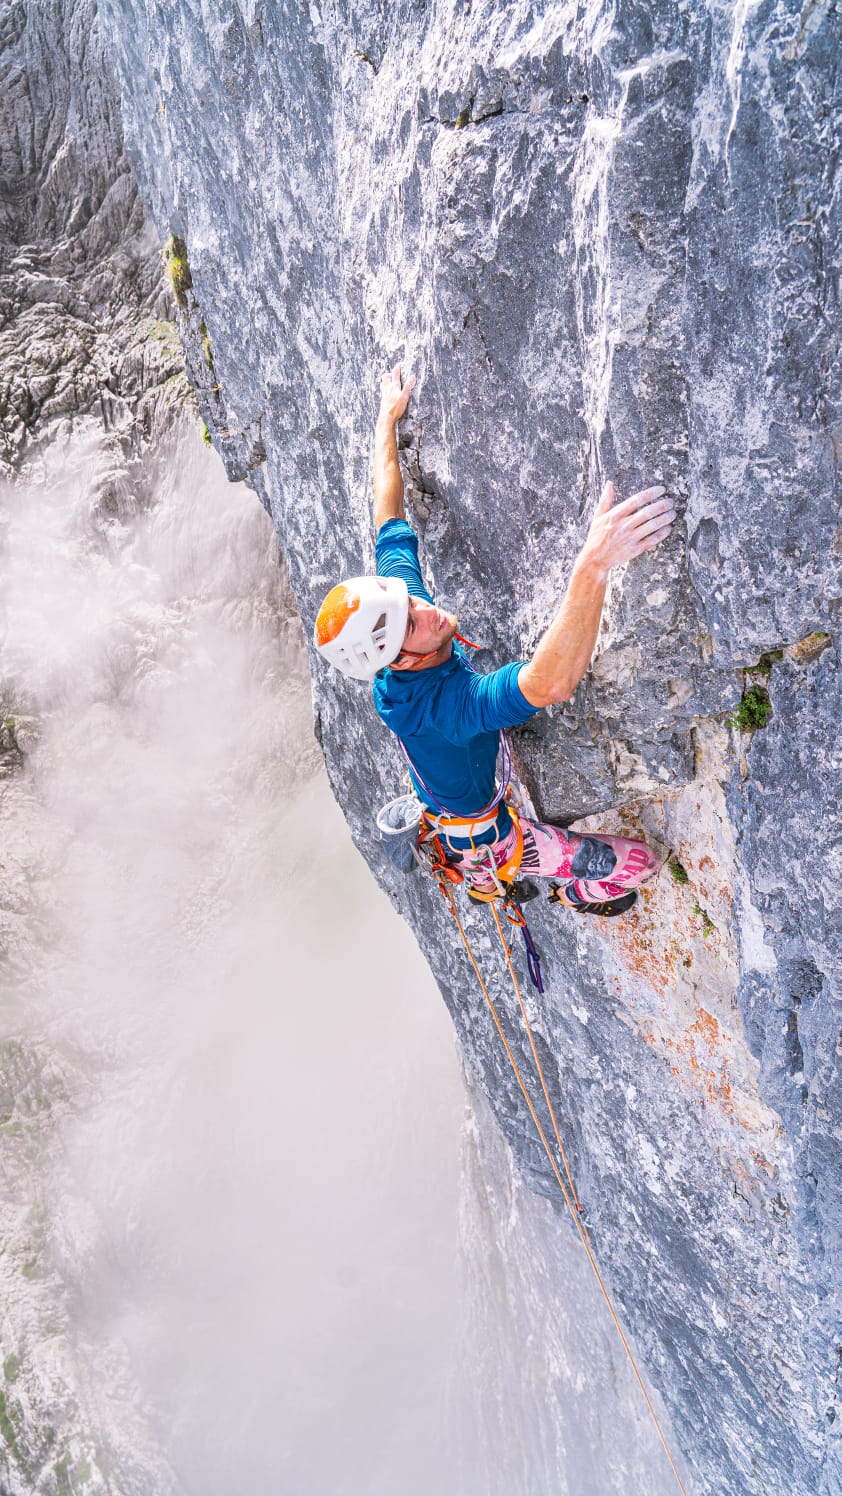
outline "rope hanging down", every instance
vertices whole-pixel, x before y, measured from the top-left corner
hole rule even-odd
[[[550,1098],[542,1065],[537,1050],[521,990],[511,959],[511,949],[506,942],[501,920],[496,905],[491,905],[492,912],[500,939],[504,955],[512,980],[547,1108],[552,1124],[558,1149],[574,1204],[586,1236],[588,1232],[584,1217],[584,1209],[579,1200],[566,1154],[561,1138],[555,1112]],[[526,925],[521,912],[514,906],[520,918],[521,928],[526,932]],[[506,916],[511,919],[509,909],[505,908]],[[527,946],[527,959],[529,963],[529,946]],[[543,993],[543,984],[537,989]],[[528,944],[532,945],[530,936]]]
[[[449,912],[454,920],[525,1102],[601,1292],[682,1496],[687,1494],[653,1404],[595,1258],[582,1208],[577,1195],[541,1064],[499,913],[495,905],[491,906],[508,969],[511,976],[566,1177],[565,1182],[506,1035],[498,1012],[481,972],[458,912],[452,883],[433,866],[433,871]],[[505,900],[504,909],[512,924],[526,926],[522,915],[513,901]],[[518,912],[520,919],[512,918],[507,905]],[[529,959],[529,941],[526,954]]]

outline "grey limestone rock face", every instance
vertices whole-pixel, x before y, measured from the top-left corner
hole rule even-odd
[[[480,664],[526,654],[553,613],[604,478],[625,492],[657,478],[679,496],[684,521],[671,541],[613,579],[594,667],[570,704],[543,714],[517,734],[518,769],[543,816],[646,833],[680,859],[619,929],[590,928],[533,903],[529,914],[550,978],[535,1013],[597,1252],[699,1492],[828,1493],[842,1489],[838,1435],[839,1037],[838,670],[834,639],[811,661],[809,636],[839,629],[838,342],[833,256],[837,226],[838,19],[833,4],[683,5],[249,5],[169,8],[152,0],[105,0],[103,10],[139,180],[160,229],[184,237],[193,283],[183,329],[195,365],[199,317],[213,340],[214,368],[198,395],[213,428],[212,393],[226,402],[215,438],[235,473],[246,471],[274,516],[305,625],[335,578],[371,566],[370,451],[379,372],[400,356],[420,377],[401,435],[410,511],[421,533],[430,583],[485,648]],[[415,928],[500,1124],[535,1189],[556,1188],[445,911],[422,880],[392,881],[371,832],[373,811],[400,783],[398,759],[363,692],[314,668],[317,724],[335,789],[361,847]],[[740,695],[769,692],[773,715],[752,737]],[[487,918],[466,913],[482,962],[494,961]],[[498,973],[493,978],[519,1059],[530,1060]]]
[[[527,654],[556,608],[604,478],[626,491],[658,478],[679,496],[683,519],[670,542],[613,578],[594,666],[571,703],[543,714],[516,735],[519,774],[542,816],[643,833],[673,850],[684,873],[664,873],[627,920],[594,927],[542,904],[528,906],[548,981],[532,1012],[598,1258],[650,1379],[663,1398],[689,1489],[726,1496],[834,1496],[842,1487],[839,1435],[839,840],[833,800],[839,765],[838,307],[833,269],[838,221],[838,18],[834,4],[555,4],[287,4],[266,0],[174,6],[159,0],[101,0],[100,17],[117,80],[128,150],[159,234],[184,240],[192,282],[177,312],[200,409],[233,477],[246,475],[274,517],[305,626],[333,580],[371,566],[370,455],[379,373],[400,356],[420,377],[401,435],[408,496],[432,586],[484,648],[481,665]],[[400,786],[400,761],[363,690],[313,666],[317,725],[334,787],[359,845],[413,926],[436,974],[466,1053],[529,1183],[551,1195],[555,1185],[446,912],[430,885],[391,874],[373,835],[374,810]],[[487,911],[466,910],[466,923],[527,1073],[531,1059],[494,954]],[[21,196],[9,242],[38,241],[33,177],[11,132]],[[769,694],[772,716],[752,735],[729,722],[743,691]],[[27,421],[7,396],[4,428],[13,457]],[[83,322],[69,270],[56,317]],[[8,12],[22,47],[36,22],[20,4]],[[71,118],[73,98],[56,85],[56,111]]]

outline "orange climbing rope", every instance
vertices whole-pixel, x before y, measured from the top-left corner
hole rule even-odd
[[[511,955],[497,909],[492,903],[492,910],[508,968],[512,978],[536,1067],[553,1127],[567,1182],[563,1179],[545,1132],[511,1048],[495,1005],[479,967],[458,912],[452,883],[442,876],[437,876],[437,882],[450,914],[455,922],[494,1023],[559,1187],[639,1387],[682,1496],[686,1496],[686,1491],[653,1404],[595,1258],[561,1139],[554,1109],[550,1099],[518,980],[511,961]]]
[[[511,976],[544,1097],[550,1117],[563,1167],[574,1203],[579,1216],[583,1216],[584,1212],[578,1197],[566,1154],[561,1138],[555,1112],[548,1091],[543,1068],[540,1061],[521,990],[511,958],[511,949],[506,941],[502,923],[496,905],[491,904],[492,911],[506,962]],[[588,1234],[586,1222],[582,1219],[582,1225],[586,1235]],[[506,915],[511,920],[512,916],[507,906]]]

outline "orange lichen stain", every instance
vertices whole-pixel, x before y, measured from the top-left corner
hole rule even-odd
[[[750,1174],[744,1159],[737,1157],[732,1160],[732,1166],[734,1181],[744,1195],[749,1195],[756,1192],[757,1187],[756,1182]]]
[[[699,861],[698,868],[700,872],[709,869],[713,869],[715,865],[713,858],[708,855],[704,855]]]
[[[695,1019],[679,1038],[667,1037],[662,1040],[668,1058],[671,1072],[681,1087],[700,1105],[708,1105],[715,1108],[730,1121],[734,1120],[735,1103],[728,1071],[729,1067],[731,1039],[722,1029],[717,1019],[704,1008],[699,1008]]]
[[[750,1156],[754,1163],[771,1177],[776,1178],[779,1172],[776,1166],[770,1163],[760,1150],[750,1149]]]
[[[653,900],[652,914],[640,904],[621,922],[621,928],[601,929],[596,933],[610,942],[617,956],[628,970],[637,974],[662,997],[675,988],[676,974],[692,965],[693,955],[686,941],[687,919],[685,912],[677,910],[672,919],[664,919],[663,900]],[[656,909],[659,916],[656,923]]]
[[[700,1007],[696,1021],[687,1032],[698,1032],[712,1045],[716,1043],[722,1031],[717,1019],[706,1010]],[[723,1035],[727,1043],[731,1043],[730,1037]]]

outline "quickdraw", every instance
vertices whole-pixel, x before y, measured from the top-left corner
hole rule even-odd
[[[512,897],[507,897],[502,906],[506,919],[516,928],[520,929],[526,950],[527,967],[531,982],[541,995],[544,991],[544,987],[539,954],[533,940],[521,908]]]
[[[433,833],[423,840],[422,845],[428,856],[430,870],[439,882],[443,880],[452,885],[464,882],[464,873],[450,862],[442,844],[441,837]]]

